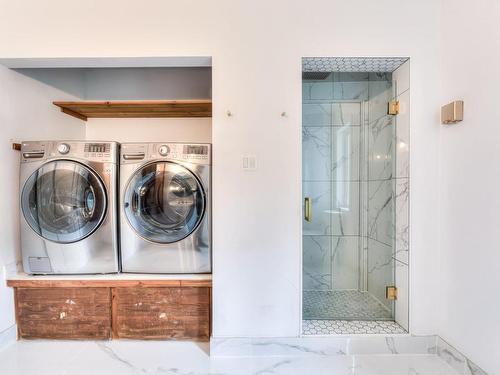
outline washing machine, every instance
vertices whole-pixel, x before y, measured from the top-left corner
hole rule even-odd
[[[21,179],[21,208],[20,223],[23,266],[26,273],[35,274],[90,274],[115,273],[119,271],[117,223],[118,153],[118,144],[112,142],[62,141],[22,142],[20,171]]]
[[[193,273],[211,273],[211,202],[210,197],[211,175],[211,144],[163,143],[126,143],[121,145],[120,170],[120,213],[121,263],[123,272],[140,273],[168,273],[172,274]]]

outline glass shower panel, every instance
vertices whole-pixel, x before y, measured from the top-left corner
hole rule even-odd
[[[351,73],[333,72],[303,80],[303,124],[302,131],[304,220],[303,221],[303,318],[308,319],[388,320],[393,318],[393,302],[385,298],[386,287],[394,284],[393,247],[393,164],[393,127],[392,116],[387,116],[387,104],[392,94],[391,74]]]

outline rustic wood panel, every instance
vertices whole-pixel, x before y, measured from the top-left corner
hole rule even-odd
[[[46,279],[34,277],[32,279],[24,280],[7,280],[7,285],[11,287],[34,288],[67,288],[88,287],[92,288],[103,287],[178,287],[182,285],[191,286],[210,287],[212,282],[210,279],[206,280],[171,280],[167,279],[161,280],[115,280],[111,279],[101,280],[68,280]]]
[[[211,279],[207,279],[205,280],[180,280],[180,286],[183,287],[212,287],[212,281]]]
[[[61,111],[67,114],[83,120],[90,118],[158,118],[171,117],[175,118],[190,117],[212,117],[212,104],[211,100],[160,100],[158,101],[94,101],[72,102],[53,102],[53,104],[61,108]]]
[[[143,339],[185,339],[208,340],[210,336],[210,287],[184,287],[182,288],[115,288],[113,292],[114,296],[113,305],[114,324],[113,328],[114,336],[118,338]]]
[[[19,337],[31,339],[39,338],[50,339],[106,339],[110,338],[111,318],[111,299],[109,288],[16,288],[16,298],[17,318]]]

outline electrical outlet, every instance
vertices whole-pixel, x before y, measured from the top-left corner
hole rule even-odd
[[[253,171],[257,169],[257,163],[256,156],[254,155],[243,155],[242,158],[242,169],[246,171]]]

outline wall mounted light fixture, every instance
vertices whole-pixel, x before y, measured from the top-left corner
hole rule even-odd
[[[463,100],[459,100],[450,103],[441,107],[441,119],[442,123],[447,125],[454,124],[463,120],[464,104]]]

